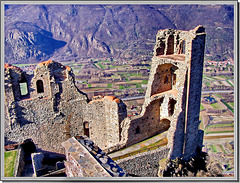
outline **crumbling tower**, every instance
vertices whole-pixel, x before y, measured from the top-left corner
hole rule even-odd
[[[163,131],[167,131],[168,146],[170,149],[169,154],[169,158],[174,159],[177,157],[183,157],[187,159],[193,155],[196,151],[197,147],[201,147],[203,132],[198,130],[202,81],[204,54],[205,37],[206,35],[204,26],[199,26],[194,29],[189,31],[182,31],[169,29],[161,30],[157,33],[156,40],[149,79],[145,97],[145,101],[142,107],[141,114],[131,119],[125,119],[122,124],[122,142],[129,146],[140,141],[163,132]]]
[[[157,33],[156,40],[156,44],[154,48],[154,55],[152,59],[152,63],[148,86],[143,107],[142,116],[146,111],[146,107],[152,104],[160,107],[157,115],[159,119],[159,123],[163,123],[164,126],[169,126],[167,138],[168,138],[168,147],[170,148],[169,157],[174,158],[182,156],[187,159],[195,153],[198,146],[201,146],[202,132],[198,130],[202,81],[204,55],[205,37],[205,28],[202,26],[198,26],[194,29],[189,31],[182,31],[169,29],[161,30]]]

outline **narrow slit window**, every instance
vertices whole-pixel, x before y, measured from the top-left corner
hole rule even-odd
[[[172,116],[174,113],[175,103],[176,105],[176,100],[173,99],[169,99],[169,103],[168,108],[169,116]]]
[[[84,122],[83,125],[84,131],[84,135],[87,135],[85,136],[89,137],[89,123],[88,122]]]
[[[172,77],[172,85],[175,85],[176,83],[176,74],[173,74]]]
[[[170,35],[168,39],[167,48],[167,54],[166,52],[167,55],[174,54],[174,36],[172,35]]]

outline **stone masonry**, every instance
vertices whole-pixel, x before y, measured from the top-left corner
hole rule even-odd
[[[121,100],[111,96],[96,96],[90,102],[87,95],[80,91],[75,85],[74,75],[71,68],[51,60],[39,63],[33,75],[28,75],[19,68],[5,63],[5,142],[21,142],[25,139],[32,138],[39,148],[52,151],[63,153],[64,149],[60,144],[73,136],[87,135],[94,143],[107,152],[134,144],[164,131],[168,131],[168,147],[170,150],[168,154],[169,158],[183,157],[187,159],[191,157],[196,151],[197,147],[201,148],[203,132],[198,131],[202,79],[205,39],[205,27],[199,26],[194,29],[189,31],[184,31],[168,29],[158,31],[154,51],[148,85],[141,114],[132,118],[127,117],[126,105]],[[23,89],[25,85],[25,92]]]
[[[65,163],[66,171],[65,171],[67,176],[70,177],[125,177],[128,175],[109,157],[97,146],[86,136],[75,136],[77,137],[73,137],[62,143],[65,149],[66,159]]]
[[[5,137],[7,141],[18,142],[22,142],[26,139],[31,138],[41,149],[64,153],[61,143],[72,136],[79,135],[87,135],[97,144],[102,148],[105,149],[118,144],[120,140],[120,122],[127,116],[126,105],[120,100],[112,96],[106,96],[89,102],[87,95],[78,90],[75,85],[74,76],[71,68],[50,60],[38,64],[33,76],[28,75],[19,68],[5,63]],[[21,91],[21,84],[25,84],[25,92]]]
[[[152,61],[151,69],[145,99],[140,116],[137,116],[131,119],[127,118],[122,122],[122,143],[129,145],[131,145],[144,139],[147,137],[155,135],[162,131],[168,130],[167,139],[168,137],[169,158],[183,157],[187,159],[196,152],[197,147],[201,148],[203,135],[202,131],[198,130],[202,81],[203,63],[204,59],[205,33],[205,29],[203,26],[199,26],[194,29],[189,31],[183,31],[168,29],[158,31],[156,38],[156,44],[154,48],[154,54]]]

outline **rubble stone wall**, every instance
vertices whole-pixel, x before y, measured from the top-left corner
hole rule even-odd
[[[187,159],[194,154],[201,141],[198,128],[199,120],[200,105],[204,54],[205,36],[205,29],[201,26],[197,26],[194,30],[186,31],[181,31],[169,29],[161,30],[157,33],[156,40],[149,79],[144,102],[140,116],[137,116],[131,119],[125,119],[120,126],[124,127],[121,134],[122,143],[126,143],[128,146],[159,133],[164,130],[168,130],[168,136],[167,134],[169,152],[168,157],[173,159],[184,156]]]
[[[26,75],[21,69],[10,65],[6,65],[5,72],[5,138],[6,142],[22,142],[26,139],[30,138],[42,149],[63,153],[64,149],[60,144],[71,136],[80,135],[85,135],[83,122],[89,122],[89,135],[98,145],[104,149],[106,149],[118,144],[120,140],[120,122],[127,116],[126,105],[118,99],[109,99],[107,98],[101,101],[89,103],[87,96],[83,93],[75,86],[74,77],[72,71],[68,66],[64,66],[59,63],[52,61],[47,61],[39,64],[38,65],[33,76]],[[29,92],[28,96],[21,96],[19,86],[23,77],[27,80]],[[37,86],[40,79],[42,82],[43,86]],[[43,87],[43,90],[39,91],[38,87]]]

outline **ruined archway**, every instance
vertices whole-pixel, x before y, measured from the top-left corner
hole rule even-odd
[[[42,80],[37,80],[36,84],[37,88],[37,93],[44,93],[44,89],[43,82]]]

